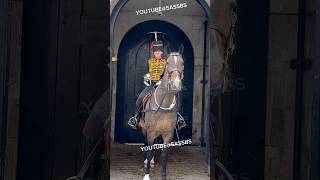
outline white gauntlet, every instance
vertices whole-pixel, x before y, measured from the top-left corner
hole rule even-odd
[[[150,74],[148,73],[144,75],[144,83],[146,86],[150,86],[151,85]]]

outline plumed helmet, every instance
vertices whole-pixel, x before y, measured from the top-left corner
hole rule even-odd
[[[163,42],[161,41],[154,41],[153,43],[152,41],[151,48],[153,51],[154,52],[159,51],[163,52]]]

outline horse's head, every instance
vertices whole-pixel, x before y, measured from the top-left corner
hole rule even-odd
[[[181,91],[182,89],[182,82],[184,70],[184,61],[180,53],[176,52],[172,52],[174,53],[170,53],[169,57],[167,59],[166,71],[167,75],[167,85],[168,91],[175,92]]]

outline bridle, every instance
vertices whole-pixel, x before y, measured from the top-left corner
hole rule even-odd
[[[177,72],[178,73],[181,80],[183,79],[183,74],[182,70],[177,67],[177,64],[178,58],[176,57],[180,55],[175,53],[173,54],[174,62],[175,67],[169,71],[166,67],[166,70],[168,74],[168,79],[172,80],[171,79],[171,77],[174,72]]]

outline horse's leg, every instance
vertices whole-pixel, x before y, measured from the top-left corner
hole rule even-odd
[[[149,151],[144,151],[144,166],[147,167],[147,161],[148,163],[147,156],[147,152]],[[150,165],[153,169],[154,165],[154,156],[153,154],[151,161],[150,160],[151,165]],[[145,140],[144,146],[148,146],[148,142],[146,141]]]
[[[162,171],[162,180],[167,180],[167,169],[168,153],[168,146],[167,148],[163,148],[163,152],[162,150],[161,155]],[[162,136],[163,138],[163,143],[166,144],[170,143],[171,140],[173,136],[173,132],[171,133],[169,133]]]
[[[140,121],[139,125],[142,131],[142,132],[145,137],[144,146],[148,146],[148,142],[146,138],[147,138],[146,130],[144,126],[144,122],[144,118],[141,118]],[[144,162],[144,166],[146,167],[147,165],[147,151],[144,151],[144,160],[143,158]],[[154,167],[154,157],[153,155],[151,162],[151,167]],[[142,123],[143,125],[140,125]]]
[[[153,155],[151,160],[150,163],[151,168],[154,168],[154,162],[155,164],[154,159],[154,155]],[[147,167],[147,155],[145,151],[144,158],[145,156],[144,161],[144,166]]]
[[[144,165],[146,168],[147,164],[147,152],[149,151],[144,151]],[[145,147],[148,146],[147,140],[145,140],[144,145]]]
[[[154,142],[154,138],[155,138],[151,133],[147,133],[148,145],[151,150],[149,150],[146,152],[147,156],[147,163],[146,172],[144,177],[143,180],[150,180],[150,169],[151,163],[150,163],[152,159],[153,155],[153,150],[151,149],[151,145],[152,146]]]
[[[161,151],[161,155],[162,171],[162,180],[167,180],[167,174],[166,170],[167,168],[168,152],[168,148],[164,148],[162,152]]]

